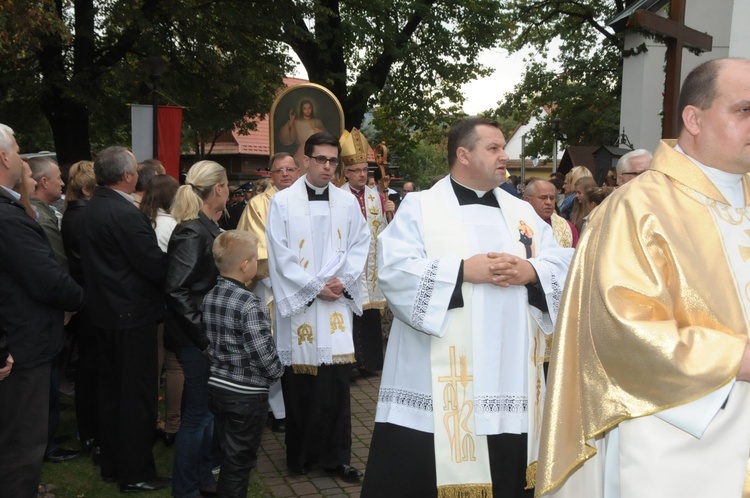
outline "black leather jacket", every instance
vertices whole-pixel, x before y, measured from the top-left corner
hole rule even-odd
[[[220,228],[201,211],[198,219],[186,221],[177,225],[172,234],[168,246],[168,262],[166,284],[167,317],[165,324],[165,344],[170,350],[179,347],[193,345],[204,351],[209,345],[201,319],[202,299],[216,284],[218,274],[212,254],[212,246],[215,239],[220,233]]]

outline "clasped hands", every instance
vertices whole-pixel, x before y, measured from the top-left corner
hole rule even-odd
[[[318,297],[323,300],[332,302],[337,300],[342,296],[344,289],[342,282],[338,278],[334,278],[327,281],[325,287],[319,292]]]
[[[487,283],[502,287],[508,287],[512,285],[524,285],[537,282],[538,278],[533,266],[526,260],[510,254],[489,252],[485,254],[478,254],[464,260],[464,282],[476,284]]]

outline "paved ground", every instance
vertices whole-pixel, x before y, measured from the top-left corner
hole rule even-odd
[[[286,468],[285,457],[284,434],[274,434],[268,429],[263,435],[255,477],[271,492],[269,496],[275,498],[298,497],[318,497],[322,496],[336,498],[348,497],[359,498],[361,485],[348,483],[328,475],[321,468],[314,468],[306,476],[291,475]],[[364,378],[360,377],[351,384],[352,437],[353,440],[351,464],[364,472],[366,464],[373,427],[380,377],[375,376]]]

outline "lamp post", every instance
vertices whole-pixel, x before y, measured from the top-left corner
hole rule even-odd
[[[142,66],[148,73],[151,84],[152,100],[152,138],[153,142],[152,147],[152,159],[158,159],[158,86],[160,78],[167,68],[168,63],[160,57],[149,57],[141,62]]]

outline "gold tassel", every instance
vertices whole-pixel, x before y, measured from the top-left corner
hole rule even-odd
[[[526,486],[524,489],[528,490],[530,489],[534,489],[536,485],[536,477],[538,462],[534,461],[527,467],[526,472]]]
[[[314,365],[293,364],[292,366],[294,374],[304,374],[309,375],[316,376],[317,374],[318,367]]]
[[[438,486],[438,498],[491,498],[493,497],[491,484],[456,484],[454,485],[448,485]]]

